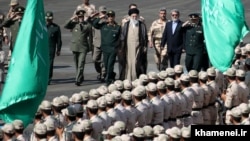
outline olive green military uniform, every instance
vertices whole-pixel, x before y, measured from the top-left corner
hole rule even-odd
[[[193,70],[200,71],[202,67],[203,54],[205,50],[204,36],[203,32],[203,28],[201,24],[190,24],[184,28],[186,32],[185,39],[185,44],[186,56],[185,61],[186,67],[188,71]]]
[[[106,76],[105,80],[108,86],[115,78],[114,67],[117,51],[118,44],[119,46],[119,41],[121,30],[121,26],[115,23],[114,25],[109,25],[108,23],[104,22],[100,24],[99,23],[100,19],[98,18],[96,18],[93,22],[93,26],[101,31],[101,49],[103,53],[103,59],[105,67],[106,72]],[[109,12],[106,14],[109,14],[110,10]],[[114,12],[112,11],[113,13],[111,14],[114,14]]]
[[[90,51],[93,45],[93,37],[92,26],[88,23],[84,21],[85,22],[81,22],[81,23],[75,20],[70,20],[68,21],[67,21],[64,27],[67,29],[73,30],[72,31],[72,37],[71,44],[71,48],[70,48],[73,53],[74,57],[74,61],[76,69],[76,75],[75,82],[76,80],[76,85],[80,85],[84,79],[83,72],[84,72],[84,68],[86,56],[88,51]]]
[[[53,70],[54,58],[56,53],[57,52],[55,51],[60,52],[62,44],[61,37],[61,32],[60,27],[56,24],[52,22],[47,24],[48,37],[49,41],[49,48],[50,64],[49,81],[50,81],[53,75]],[[44,18],[48,19],[53,20],[53,13],[51,11],[47,11],[49,12],[46,12],[46,17]]]

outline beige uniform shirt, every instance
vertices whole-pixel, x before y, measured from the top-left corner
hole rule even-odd
[[[170,113],[172,108],[173,102],[166,93],[165,95],[164,95],[160,98],[163,102],[164,106],[164,122],[168,122],[168,120],[170,117]]]
[[[134,107],[130,106],[129,106],[125,107],[125,108],[127,112],[127,115],[129,118],[126,124],[127,128],[127,132],[130,133],[132,133],[136,123],[136,116],[138,109],[137,111]]]
[[[250,89],[250,71],[247,71],[245,77],[245,82],[248,88]],[[250,92],[249,93],[250,95]]]
[[[148,35],[149,41],[152,41],[153,39],[153,38],[157,40],[161,40],[162,36],[163,33],[165,28],[166,22],[167,21],[162,21],[159,19],[158,19],[154,21],[153,22],[149,30]]]
[[[121,104],[117,104],[114,108],[116,111],[117,109],[117,112],[119,115],[121,119],[121,122],[122,120],[125,124],[126,123],[129,117],[128,118],[126,114],[126,110]]]
[[[239,105],[240,104],[239,95],[239,85],[235,82],[237,81],[234,81],[230,83],[226,91],[226,98],[224,104],[226,108],[231,108]]]
[[[172,108],[170,113],[170,117],[171,119],[175,119],[177,116],[177,112],[176,112],[180,105],[177,104],[179,104],[178,99],[178,98],[175,93],[176,92],[172,91],[168,93],[169,98],[172,100]]]
[[[157,97],[152,98],[150,102],[152,103],[153,109],[153,115],[151,123],[151,125],[159,125],[163,123],[164,115],[164,105],[162,101],[156,96]]]
[[[138,127],[142,127],[146,125],[146,119],[145,119],[147,116],[147,106],[141,102],[138,102],[135,106],[136,110],[137,108],[136,117],[136,122],[135,126]]]
[[[75,12],[80,9],[84,9],[86,13],[85,14],[84,16],[85,20],[92,14],[96,12],[95,5],[91,4],[87,6],[88,5],[82,4],[80,5],[78,5],[75,11]]]
[[[101,112],[97,115],[100,116],[103,121],[104,129],[107,130],[111,125],[111,117],[109,117],[107,113],[104,111]]]
[[[176,111],[177,113],[177,118],[182,118],[182,117],[185,113],[187,107],[185,106],[187,106],[187,102],[184,96],[183,97],[183,93],[177,92],[176,95],[180,103],[180,107],[178,111]]]
[[[217,83],[215,82],[217,81],[211,81],[207,83],[212,89],[212,93],[213,92],[211,95],[209,104],[213,104],[214,106],[216,99],[220,93],[219,87]]]
[[[152,103],[149,103],[151,102],[147,99],[143,99],[142,102],[147,108],[146,111],[145,116],[146,124],[151,124],[151,123],[153,116],[153,108]]]
[[[185,88],[182,90],[183,96],[184,96],[187,103],[186,108],[185,114],[191,114],[192,110],[192,108],[194,100],[194,91],[190,88]]]
[[[112,108],[108,110],[107,113],[108,115],[111,119],[111,125],[112,125],[117,121],[121,121],[121,119],[117,111],[118,110],[116,110]]]
[[[246,82],[241,82],[237,84],[239,85],[239,91],[240,95],[239,93],[240,99],[240,103],[248,103],[248,98],[250,89],[249,91],[249,89],[245,83]]]
[[[204,121],[206,121],[206,122],[210,120],[210,114],[209,110],[210,111],[208,107],[212,93],[212,88],[206,84],[201,85],[202,89],[203,87],[204,93],[204,99],[202,112]]]

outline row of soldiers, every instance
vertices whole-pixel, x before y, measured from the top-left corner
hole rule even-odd
[[[95,89],[75,93],[70,97],[63,95],[59,97],[55,97],[52,101],[44,100],[39,107],[34,120],[34,132],[28,138],[33,141],[40,137],[36,134],[42,133],[36,131],[36,127],[43,128],[47,127],[46,134],[49,127],[55,129],[54,134],[58,140],[63,140],[67,141],[79,139],[88,138],[92,140],[111,140],[114,138],[121,138],[120,136],[132,137],[136,140],[143,140],[148,138],[148,128],[158,138],[163,136],[169,138],[181,138],[181,131],[189,129],[190,134],[190,125],[214,125],[219,124],[250,125],[249,119],[250,107],[248,100],[249,94],[249,89],[246,85],[245,78],[249,78],[250,62],[250,58],[247,58],[244,63],[246,70],[229,68],[224,74],[212,67],[204,71],[198,72],[194,70],[184,73],[183,66],[177,65],[173,68],[168,68],[164,71],[156,72],[151,71],[146,74],[141,74],[138,79],[133,81],[125,80],[117,80],[108,86],[102,85]],[[223,77],[228,81],[227,90],[223,92],[223,86],[220,86]],[[224,120],[220,114],[219,108],[227,114]],[[157,136],[154,132],[160,133]],[[81,131],[82,135],[77,133]],[[122,127],[117,127],[119,125]],[[159,136],[161,134],[165,135]]]

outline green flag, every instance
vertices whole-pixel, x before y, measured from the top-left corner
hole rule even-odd
[[[44,11],[43,0],[28,0],[25,12],[21,24],[15,45],[10,64],[4,88],[0,97],[0,118],[4,120],[5,123],[11,122],[16,119],[21,119],[24,123],[25,127],[30,123],[31,123],[38,108],[46,93],[48,81],[49,65],[48,42],[47,27],[46,27]]]
[[[243,4],[242,4],[241,0],[202,0],[201,4],[202,10],[202,20],[206,45],[210,61],[213,66],[223,72],[227,70],[230,66],[231,67],[234,56],[234,50],[237,45],[242,41],[245,35],[249,32],[248,28],[246,24]]]

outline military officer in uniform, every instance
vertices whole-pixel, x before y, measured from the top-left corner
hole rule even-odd
[[[53,22],[53,12],[47,10],[45,18],[46,19],[47,27],[49,42],[49,51],[50,63],[49,80],[48,84],[50,84],[53,74],[53,68],[55,53],[58,57],[60,55],[61,47],[62,46],[61,33],[60,26],[59,26]]]
[[[9,17],[11,18],[7,18],[2,24],[3,27],[10,28],[11,33],[10,48],[10,49],[12,53],[15,45],[15,43],[17,36],[21,23],[22,18],[25,10],[25,8],[21,6],[18,6],[13,10],[14,14]]]
[[[186,34],[185,37],[185,45],[186,57],[185,62],[187,70],[187,71],[194,70],[198,71],[198,73],[201,69],[202,65],[203,54],[205,50],[205,47],[204,38],[202,24],[201,26],[199,15],[195,13],[193,13],[189,15],[190,19],[191,20],[186,22],[182,25],[184,29]]]
[[[167,21],[166,16],[166,8],[161,8],[159,11],[159,19],[158,19],[154,21],[153,22],[150,28],[148,37],[149,43],[149,47],[153,48],[155,49],[155,53],[154,56],[155,60],[158,70],[164,70],[166,69],[168,65],[167,54],[167,49],[166,45],[161,51],[160,45],[163,32]]]
[[[92,24],[95,28],[100,29],[101,33],[101,49],[103,53],[103,59],[105,67],[106,72],[106,76],[105,81],[107,85],[110,85],[115,79],[114,66],[116,58],[117,50],[118,47],[120,43],[119,41],[120,37],[121,30],[121,26],[116,23],[115,18],[115,12],[111,10],[107,12],[107,21],[108,22],[103,22],[99,23],[102,18],[106,15],[102,15],[102,17],[94,19],[93,24]]]
[[[75,85],[80,86],[80,85],[84,80],[84,74],[83,76],[84,71],[85,59],[88,51],[89,52],[93,47],[93,35],[92,28],[91,24],[90,24],[85,21],[84,22],[84,17],[85,11],[82,9],[81,9],[76,12],[76,14],[69,20],[68,20],[64,27],[67,29],[73,30],[72,31],[72,36],[71,51],[73,52],[76,71]]]

